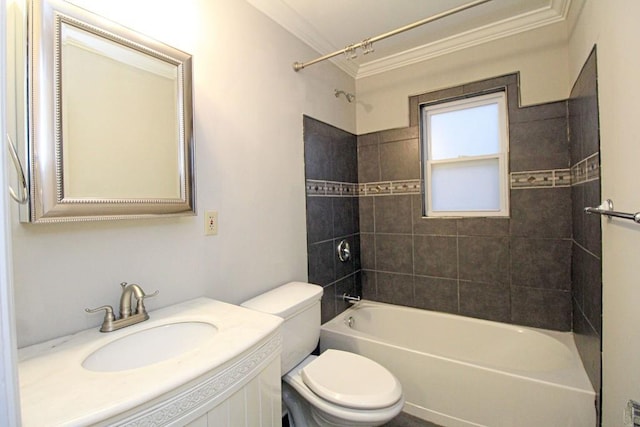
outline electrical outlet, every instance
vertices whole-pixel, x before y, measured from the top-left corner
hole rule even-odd
[[[218,211],[205,211],[205,235],[218,235]]]

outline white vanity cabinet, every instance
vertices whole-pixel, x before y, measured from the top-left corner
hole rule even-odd
[[[151,320],[110,333],[100,333],[96,328],[20,350],[19,376],[23,426],[181,426],[208,427],[281,426],[281,390],[280,357],[282,342],[280,327],[283,319],[204,297],[149,313]],[[124,357],[129,360],[142,353],[141,348],[153,348],[153,353],[172,353],[171,357],[158,361],[154,360],[135,368],[123,368],[107,357],[95,368],[87,369],[85,362],[98,351],[122,343],[125,338],[127,343]],[[164,342],[163,328],[171,325],[210,324],[216,331],[176,356],[170,351],[180,345],[178,337]]]
[[[254,378],[245,386],[230,396],[205,414],[185,425],[189,427],[261,427],[282,426],[280,363],[279,359],[270,363],[259,375]]]

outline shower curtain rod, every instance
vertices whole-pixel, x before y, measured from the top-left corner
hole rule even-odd
[[[432,16],[405,26],[377,36],[365,39],[359,43],[350,45],[345,48],[304,63],[298,62],[293,63],[293,68],[296,72],[316,63],[326,60],[338,55],[349,52],[355,57],[355,51],[358,47],[364,49],[365,54],[373,51],[372,46],[373,43],[393,36],[434,21],[488,2],[492,0],[477,0]]]

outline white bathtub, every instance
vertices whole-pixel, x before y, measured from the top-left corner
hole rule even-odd
[[[405,412],[443,426],[564,427],[592,427],[596,426],[595,394],[582,365],[571,334],[506,324],[368,301],[362,301],[322,326],[320,341],[321,351],[332,347],[361,354],[380,363],[396,375],[402,384],[406,399]]]

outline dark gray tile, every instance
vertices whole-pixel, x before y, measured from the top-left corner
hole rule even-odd
[[[364,145],[358,147],[358,155],[357,159],[358,165],[358,182],[362,183],[371,182],[376,182],[380,181],[380,163],[379,148],[378,143],[374,145]]]
[[[457,232],[459,236],[509,236],[509,218],[494,218],[488,217],[486,218],[460,218],[457,222],[458,225]]]
[[[584,260],[585,260],[584,291],[584,314],[599,335],[602,333],[602,273],[601,260],[586,252]]]
[[[342,297],[345,294],[352,296],[358,296],[357,289],[356,291],[355,275],[351,275],[335,283],[336,315],[341,313],[347,309],[352,305],[345,301],[344,301]]]
[[[572,211],[572,238],[581,245],[585,247],[585,220],[588,215],[584,212],[584,208],[588,206],[585,201],[585,188],[584,184],[580,184],[571,186],[571,193],[572,203],[571,207]],[[599,218],[596,220],[600,221],[599,215],[593,215]],[[594,206],[597,206],[601,203],[599,202]]]
[[[412,230],[411,205],[411,195],[400,195],[398,196],[385,196],[375,197],[375,208],[374,212],[375,222],[375,231],[378,233],[402,233],[411,234]]]
[[[321,321],[323,324],[335,317],[337,314],[336,309],[335,288],[334,284],[324,287],[321,302]]]
[[[512,236],[570,238],[572,229],[571,220],[571,189],[568,187],[558,188],[511,190],[511,219],[510,223]]]
[[[571,274],[572,292],[573,301],[579,305],[580,309],[584,311],[584,292],[586,268],[586,258],[587,254],[581,246],[573,242],[572,247],[572,256],[571,260],[572,264]]]
[[[419,125],[419,96],[409,96],[409,123],[410,127],[417,126]]]
[[[463,87],[463,93],[469,95],[505,87],[517,87],[518,79],[517,73],[514,73],[505,75],[465,84]],[[512,96],[517,99],[518,95],[517,90],[513,95],[509,94],[509,96]]]
[[[351,236],[351,258],[352,256],[354,270],[357,271],[362,268],[361,257],[361,244],[360,237],[359,233]]]
[[[375,197],[359,197],[359,230],[362,232],[375,232],[374,223],[374,203]]]
[[[509,128],[510,148],[509,156],[511,172],[522,171],[558,169],[570,167],[569,148],[567,137],[567,122],[565,117],[559,118],[511,124]]]
[[[411,306],[413,305],[413,276],[409,274],[400,274],[377,272],[376,275],[377,291],[377,298],[379,301],[393,304]]]
[[[446,279],[421,276],[414,276],[414,305],[419,308],[444,312],[454,313],[458,313],[458,281],[454,279]]]
[[[380,137],[380,132],[373,132],[371,133],[359,135],[357,137],[357,143],[358,147],[362,146],[371,145],[376,145],[379,143]]]
[[[354,197],[350,197],[350,198],[352,205],[353,212],[354,228],[354,232],[358,233],[360,230],[360,210],[359,206],[360,204],[360,198],[355,196]]]
[[[419,135],[419,130],[417,126],[412,126],[414,127],[409,127],[392,129],[380,131],[379,142],[381,143],[385,143],[394,141],[398,141],[410,139],[417,139]]]
[[[601,387],[601,338],[592,327],[584,316],[582,312],[574,307],[573,316],[573,330],[575,343],[581,358],[583,365],[591,383],[595,390],[599,391]]]
[[[331,180],[341,182],[348,182],[355,183],[358,179],[357,156],[357,151],[356,136],[344,131],[340,131],[332,141],[334,154]]]
[[[439,101],[444,101],[448,99],[458,97],[463,95],[463,86],[458,86],[444,89],[421,94],[418,97],[418,101],[420,104],[427,103],[431,103]]]
[[[458,237],[459,278],[465,280],[497,285],[509,285],[509,237]]]
[[[312,133],[305,129],[304,144],[305,176],[307,179],[328,180],[332,174],[332,158],[334,157],[333,148],[328,137]]]
[[[376,234],[375,242],[376,270],[381,271],[410,274],[413,273],[412,256],[413,248],[411,235],[380,234]]]
[[[449,278],[458,278],[457,243],[457,237],[440,236],[414,235],[414,270],[415,274],[434,277]]]
[[[511,277],[514,285],[567,291],[571,290],[571,263],[572,241],[567,239],[542,239],[520,238],[514,237],[511,241]]]
[[[356,294],[362,297],[362,288],[363,290],[362,283],[362,271],[358,269],[355,274],[354,276],[355,282]]]
[[[314,243],[330,239],[333,237],[333,211],[331,198],[327,197],[306,197],[307,207],[307,234],[308,244]]]
[[[572,314],[571,303],[571,292],[554,290],[529,288],[523,287],[513,286],[511,290],[512,292],[512,322],[517,324],[534,327],[564,331],[570,331]]]
[[[580,212],[583,218],[584,232],[584,245],[586,249],[598,256],[601,256],[602,248],[601,219],[603,218],[599,215],[588,215],[583,212]],[[583,183],[585,195],[585,205],[590,206],[598,206],[601,202],[601,188],[600,190],[601,181],[599,180]]]
[[[496,321],[506,322],[510,322],[511,313],[510,292],[509,287],[504,286],[500,287],[492,285],[480,283],[464,281],[459,281],[459,294],[460,314],[472,317]]]
[[[356,136],[350,133],[307,116],[303,117],[305,153],[305,175],[307,179],[330,180],[344,182],[357,182],[357,165]]]
[[[376,269],[375,258],[375,234],[371,233],[360,233],[360,254],[361,268],[365,269],[374,270]]]
[[[419,144],[418,139],[405,140],[386,143],[379,145],[381,180],[386,181],[413,179],[420,179],[420,167]]]
[[[422,195],[412,195],[411,198],[412,202],[413,234],[436,235],[456,236],[458,219],[448,218],[439,218],[435,217],[427,218],[422,216]]]
[[[575,165],[586,157],[584,153],[583,144],[586,130],[583,123],[584,119],[582,111],[583,98],[573,98],[568,100],[568,135],[570,150],[571,165]]]
[[[360,240],[358,235],[354,235],[338,239],[333,240],[333,252],[335,259],[335,279],[336,281],[354,273],[355,271],[355,263],[353,257],[353,251],[355,247],[354,240],[356,239]],[[349,259],[343,262],[338,258],[337,249],[338,246],[342,240],[346,241],[349,246],[349,248],[351,255]]]
[[[333,237],[339,237],[353,234],[357,232],[355,224],[355,218],[356,214],[353,210],[353,200],[349,197],[332,197],[333,215]]]
[[[562,117],[563,118],[567,116],[567,102],[564,100],[560,101],[540,104],[522,107],[519,108],[517,112],[513,113],[510,110],[510,115],[509,119],[510,123],[515,123],[533,121],[543,120]]]
[[[361,270],[361,277],[362,295],[362,299],[377,300],[377,296],[376,275],[375,271],[371,270]]]
[[[585,63],[577,79],[571,92],[569,103],[570,134],[575,136],[572,140],[572,163],[576,163],[594,153],[598,152],[600,148],[599,133],[599,114],[597,90],[597,70],[595,49]]]
[[[334,281],[335,274],[334,259],[335,258],[333,245],[332,241],[325,241],[327,242],[318,243],[309,245],[308,254],[308,278],[309,282],[320,285],[325,286]]]

